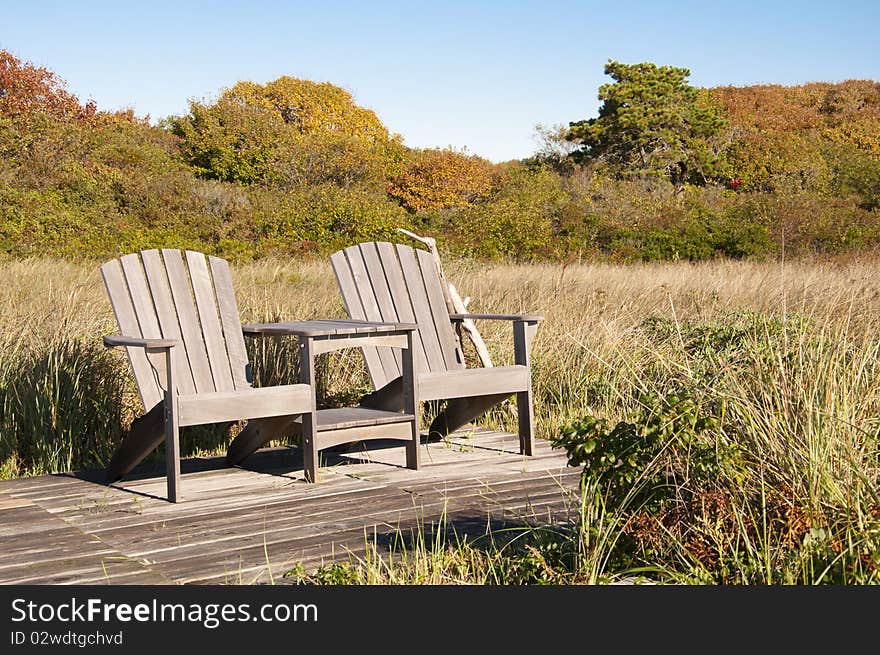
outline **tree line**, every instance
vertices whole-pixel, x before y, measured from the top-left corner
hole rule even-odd
[[[873,81],[704,88],[690,86],[687,68],[609,61],[604,70],[611,80],[597,91],[602,104],[597,116],[537,129],[541,145],[530,158],[497,164],[454,149],[412,149],[339,86],[285,76],[267,83],[239,82],[212,99],[191,101],[187,114],[165,118],[155,125],[129,111],[106,112],[73,96],[56,74],[0,50],[0,250],[10,256],[106,257],[147,247],[188,247],[236,259],[293,254],[321,254],[362,239],[393,239],[398,226],[436,236],[448,252],[485,258],[564,259],[578,256],[621,261],[773,256],[782,253],[829,253],[874,248],[880,239],[880,84]]]

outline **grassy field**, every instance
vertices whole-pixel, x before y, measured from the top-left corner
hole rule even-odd
[[[392,565],[369,559],[327,569],[308,579],[320,582],[594,582],[634,575],[661,582],[728,583],[880,583],[880,366],[880,264],[867,258],[839,261],[670,263],[643,265],[508,265],[449,260],[446,270],[474,311],[537,311],[547,315],[535,343],[533,371],[539,437],[555,439],[579,465],[585,465],[582,522],[563,530],[535,530],[510,544],[426,543]],[[0,262],[0,321],[0,475],[8,477],[102,465],[139,407],[125,359],[101,346],[100,336],[116,329],[95,264],[35,260]],[[265,260],[233,270],[244,322],[345,315],[327,262]],[[331,405],[367,387],[359,355],[338,354],[321,362],[321,396]],[[292,380],[296,368],[289,342],[251,343],[257,377],[264,382]],[[183,454],[224,452],[229,431],[194,428],[184,431]],[[513,360],[508,324],[480,326],[498,364]],[[513,428],[509,415],[498,409],[485,420],[491,427]]]

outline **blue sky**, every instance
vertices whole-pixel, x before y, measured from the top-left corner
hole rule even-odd
[[[338,2],[331,0],[307,2],[122,2],[34,0],[0,0],[0,46],[21,58],[56,71],[82,100],[94,99],[103,110],[130,107],[155,119],[186,112],[189,98],[209,98],[241,79],[264,82],[286,75],[336,83],[352,92],[357,102],[376,111],[385,124],[411,147],[451,146],[498,161],[527,156],[535,151],[534,127],[588,118],[597,112],[597,88],[607,80],[602,69],[609,57],[628,63],[644,61],[689,67],[693,85],[793,84],[819,80],[880,79],[880,1],[765,2],[513,2]]]

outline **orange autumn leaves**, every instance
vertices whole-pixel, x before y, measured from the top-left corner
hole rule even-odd
[[[98,111],[96,104],[92,99],[83,104],[76,96],[68,91],[65,82],[55,73],[46,68],[21,60],[8,51],[0,49],[0,118],[7,118],[25,127],[37,119],[70,123],[111,125],[120,122],[147,125],[150,117],[136,117],[130,108],[110,112]]]
[[[820,192],[839,191],[837,180],[846,166],[877,167],[870,162],[880,160],[880,83],[863,80],[850,80],[840,83],[816,82],[798,86],[760,85],[745,87],[719,87],[708,90],[728,120],[726,165],[731,174],[743,179],[743,190],[775,192],[806,190]]]
[[[408,163],[405,169],[386,186],[387,193],[412,212],[425,213],[457,206],[469,206],[488,195],[492,187],[494,174],[500,168],[481,158],[450,149],[428,149],[420,152]]]
[[[39,114],[46,114],[55,118],[68,119],[79,119],[94,115],[96,109],[93,101],[82,106],[77,98],[66,90],[64,82],[54,73],[43,67],[38,67],[28,62],[21,61],[6,50],[0,50],[0,116],[16,119],[25,120]]]

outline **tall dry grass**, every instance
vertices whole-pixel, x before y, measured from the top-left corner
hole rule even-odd
[[[633,565],[665,580],[744,582],[878,581],[880,562],[880,369],[880,266],[871,259],[839,261],[670,263],[621,266],[585,263],[526,265],[488,264],[465,260],[446,261],[447,272],[463,295],[472,297],[471,311],[542,312],[546,317],[534,345],[533,371],[538,437],[552,438],[562,426],[584,416],[599,416],[613,423],[639,412],[646,394],[658,397],[684,391],[723,409],[721,437],[742,452],[739,477],[717,480],[716,491],[694,490],[686,475],[677,480],[672,513],[645,518],[634,507],[613,506],[602,484],[585,487],[584,507],[589,526],[579,533],[571,580],[594,581]],[[0,472],[6,477],[102,465],[140,407],[124,357],[101,346],[100,337],[116,328],[95,264],[35,260],[0,262],[0,322]],[[343,307],[327,261],[266,260],[234,268],[233,274],[243,322],[344,316]],[[324,359],[320,368],[321,394],[327,404],[348,402],[368,385],[358,353],[344,352]],[[258,378],[263,383],[293,380],[296,371],[295,348],[283,340],[248,342]],[[510,324],[484,322],[479,325],[498,364],[513,361]],[[184,434],[184,454],[223,452],[228,434],[193,428]],[[512,416],[499,408],[484,419],[489,426],[513,429]]]
[[[537,311],[546,314],[533,350],[539,436],[550,437],[561,423],[590,412],[618,418],[635,406],[633,391],[647,384],[641,373],[650,366],[686,372],[687,355],[654,340],[644,330],[645,318],[656,315],[694,324],[726,319],[734,312],[750,311],[767,315],[807,317],[812,321],[809,334],[820,334],[836,347],[853,342],[869,365],[880,330],[875,330],[880,312],[880,267],[871,261],[857,259],[841,263],[800,261],[783,265],[745,262],[677,263],[618,266],[602,264],[539,265],[508,265],[459,260],[447,261],[448,275],[471,301],[471,311]],[[0,261],[0,322],[0,384],[4,459],[9,473],[36,473],[66,465],[33,460],[18,472],[7,458],[25,459],[11,444],[61,438],[95,440],[94,453],[106,453],[99,443],[114,438],[140,409],[123,356],[103,349],[99,336],[116,330],[96,265],[55,260]],[[325,261],[264,260],[233,269],[242,322],[345,316],[330,266]],[[346,395],[348,388],[363,389],[367,383],[357,353],[345,353],[322,366],[325,393],[332,398]],[[268,381],[295,377],[295,360],[286,344],[249,342],[258,372]],[[862,379],[853,390],[839,369],[819,373],[839,385],[827,390],[836,412],[852,413],[873,399],[874,390]],[[512,336],[509,323],[482,322],[479,326],[497,363],[512,363]],[[79,434],[64,427],[83,414],[94,413],[95,426],[110,430],[109,435]],[[814,371],[808,366],[796,370],[799,380],[782,380],[787,386],[808,384]],[[507,412],[496,411],[487,419],[499,427],[510,427]],[[29,389],[34,402],[50,421],[28,411]],[[65,462],[73,467],[101,463],[99,459]],[[775,416],[777,408],[765,407],[766,421]],[[98,398],[90,391],[99,389],[110,398]]]

